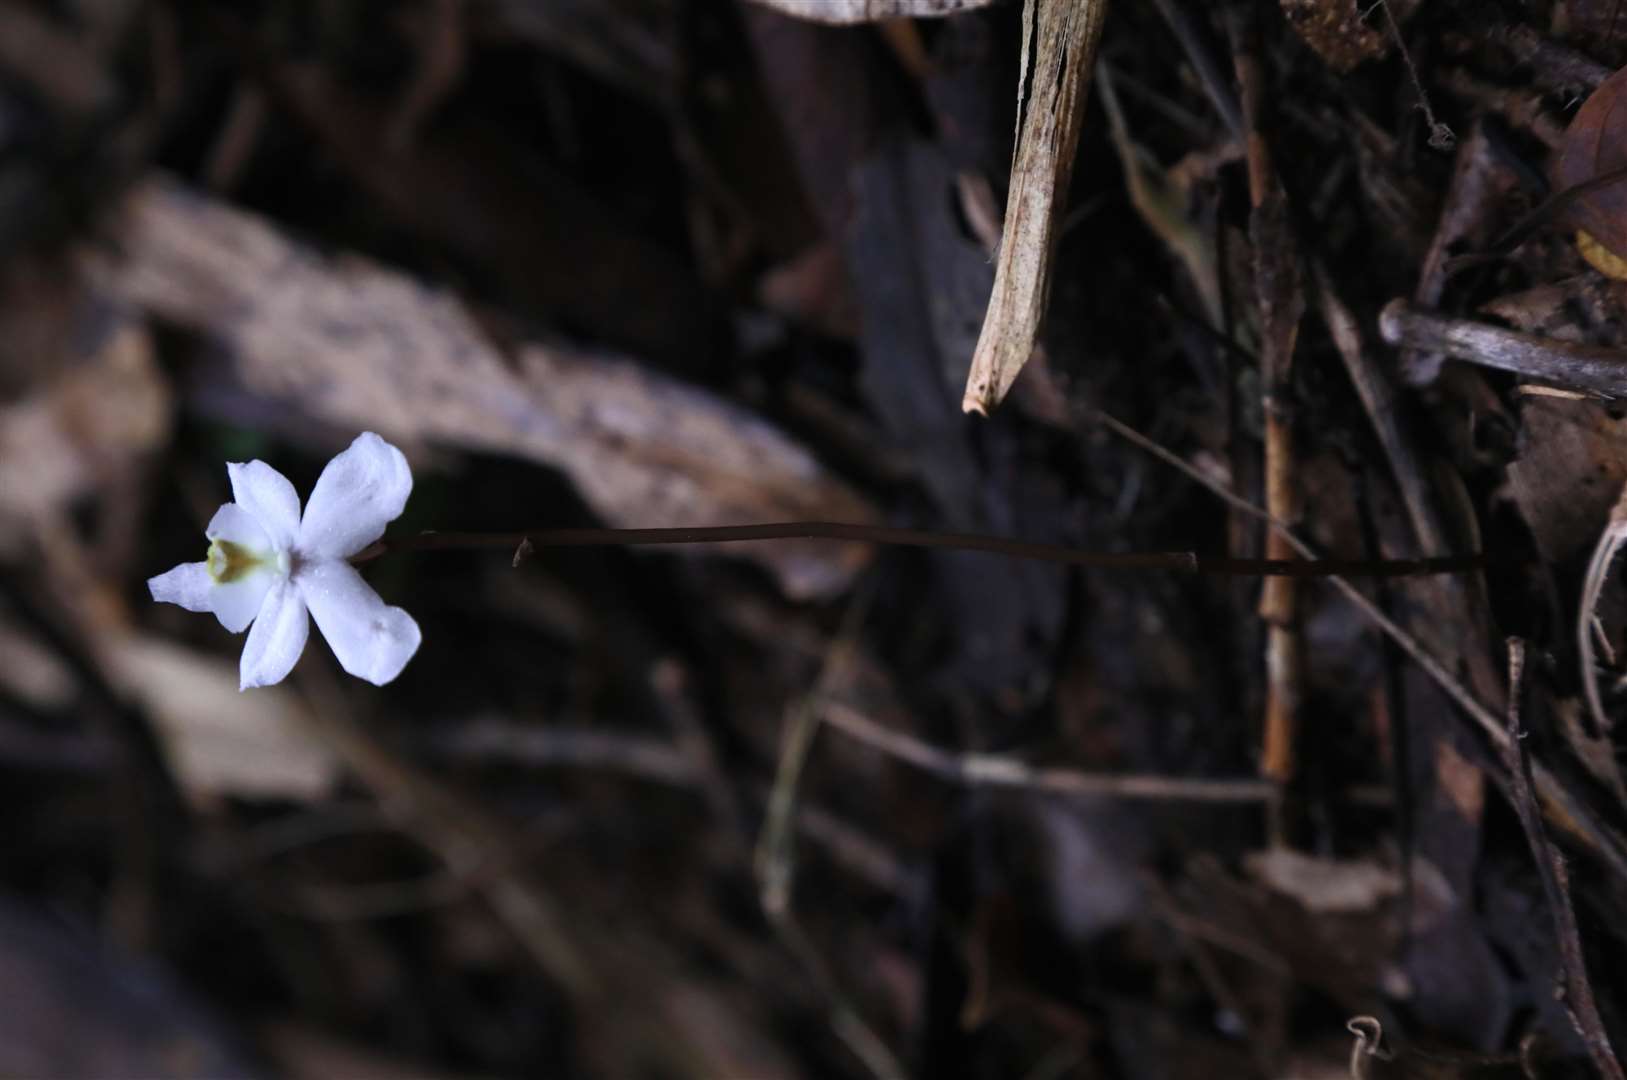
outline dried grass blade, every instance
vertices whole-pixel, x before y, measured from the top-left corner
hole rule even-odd
[[[1069,187],[1090,76],[1107,9],[1107,0],[1027,0],[1025,6],[1017,137],[1006,214],[993,291],[975,351],[962,405],[964,410],[985,415],[1002,400],[1034,350],[1047,302],[1059,223]]]

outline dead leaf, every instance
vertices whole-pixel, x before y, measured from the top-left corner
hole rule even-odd
[[[72,703],[80,688],[79,681],[72,670],[55,654],[44,647],[20,625],[7,617],[5,611],[0,609],[0,689],[35,709],[48,712],[64,709]]]
[[[1281,0],[1281,8],[1288,22],[1332,70],[1344,74],[1365,61],[1382,57],[1390,51],[1391,39],[1382,31],[1383,21],[1376,21],[1373,27],[1362,17],[1373,5],[1357,0]],[[1391,0],[1392,14],[1398,21],[1407,16],[1416,6],[1416,0]]]
[[[1002,400],[1035,348],[1048,299],[1058,228],[1066,202],[1091,73],[1106,14],[1107,0],[1027,0],[1024,12],[1021,72],[1017,105],[1017,140],[995,281],[966,386],[962,410],[985,414]]]
[[[152,637],[132,633],[108,643],[107,665],[120,689],[137,702],[153,720],[164,752],[183,790],[194,800],[205,801],[218,796],[314,801],[330,795],[339,775],[339,762],[323,741],[311,737],[304,725],[304,711],[290,690],[271,686],[246,695],[239,690],[236,664]]]
[[[91,321],[100,330],[87,355],[58,378],[16,403],[0,407],[0,520],[10,517],[28,520],[65,507],[67,503],[94,490],[108,471],[154,449],[169,432],[170,395],[153,357],[151,339],[145,327],[128,317],[105,313],[103,318]]]
[[[993,0],[754,0],[760,5],[790,16],[823,23],[846,25],[876,22],[889,19],[939,17],[975,10],[989,5]]]
[[[1614,745],[1606,730],[1607,725],[1600,725],[1595,732],[1589,732],[1581,720],[1582,703],[1577,698],[1563,698],[1552,703],[1552,710],[1557,722],[1555,726],[1579,761],[1596,780],[1608,787],[1620,804],[1627,805],[1627,781],[1617,760]],[[1585,678],[1592,665],[1586,665],[1583,670]]]
[[[1372,858],[1338,859],[1314,857],[1281,846],[1245,855],[1244,864],[1249,873],[1274,891],[1294,898],[1310,911],[1318,913],[1352,913],[1376,910],[1381,904],[1401,894],[1400,874]]]
[[[1562,192],[1627,168],[1627,67],[1615,72],[1587,98],[1571,121],[1550,167],[1555,189]],[[1617,180],[1585,192],[1565,204],[1558,216],[1568,225],[1588,235],[1591,241],[1619,260],[1627,256],[1627,175]]]
[[[1627,480],[1627,421],[1616,419],[1604,405],[1594,401],[1528,396],[1520,407],[1519,457],[1507,467],[1509,489],[1545,560],[1557,564],[1581,554],[1597,540],[1600,526]]]
[[[264,220],[157,179],[135,189],[126,207],[120,256],[102,261],[99,276],[117,294],[217,341],[227,352],[228,374],[259,400],[285,403],[320,421],[470,449],[501,453],[559,468],[570,475],[597,513],[614,526],[676,526],[819,518],[864,522],[873,516],[867,503],[779,430],[743,408],[628,360],[535,342],[516,345],[512,360],[501,353],[458,299],[361,258],[328,259],[285,238]],[[788,595],[803,599],[844,589],[867,556],[862,546],[806,541],[726,546],[719,553],[755,559],[771,569]],[[550,511],[516,494],[515,527],[547,525]]]
[[[1595,58],[1618,63],[1627,58],[1627,10],[1619,0],[1561,0],[1553,7],[1552,20],[1553,33],[1583,46]]]

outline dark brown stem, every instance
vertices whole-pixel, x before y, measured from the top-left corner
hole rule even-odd
[[[1489,564],[1484,554],[1403,560],[1258,559],[1203,556],[1190,551],[1109,553],[1084,551],[1062,545],[1038,543],[984,535],[938,532],[838,522],[803,521],[742,525],[663,528],[571,528],[512,533],[422,533],[418,536],[378,541],[351,559],[359,564],[393,552],[462,549],[514,549],[522,558],[527,547],[628,546],[671,545],[793,539],[826,539],[903,546],[985,552],[1019,558],[1105,569],[1156,569],[1215,575],[1317,577],[1333,576],[1396,577],[1462,572],[1485,568]]]

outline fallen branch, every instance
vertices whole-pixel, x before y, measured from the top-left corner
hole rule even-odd
[[[1627,351],[1566,341],[1509,330],[1476,321],[1453,318],[1423,311],[1398,298],[1385,306],[1379,320],[1380,334],[1388,344],[1439,353],[1450,358],[1513,373],[1563,388],[1615,398],[1627,397]]]

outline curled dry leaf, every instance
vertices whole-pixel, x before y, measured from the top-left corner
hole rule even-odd
[[[754,0],[760,5],[794,17],[830,24],[849,25],[899,18],[941,17],[988,6],[993,0]]]
[[[1585,184],[1594,186],[1564,203],[1559,218],[1578,231],[1578,248],[1585,258],[1604,274],[1627,280],[1627,183],[1627,67],[1607,79],[1580,107],[1567,129],[1550,168],[1555,189],[1562,192]]]
[[[505,357],[458,299],[360,258],[331,260],[291,242],[262,219],[192,193],[171,182],[155,181],[136,187],[125,208],[120,252],[99,267],[106,286],[134,303],[215,340],[226,352],[229,376],[261,401],[284,402],[325,423],[513,456],[559,468],[571,477],[593,508],[613,526],[686,526],[813,518],[865,521],[873,517],[869,505],[778,429],[739,406],[622,358],[539,343],[522,343]],[[726,546],[721,552],[764,562],[792,598],[825,595],[844,589],[866,557],[861,546],[807,541]],[[550,508],[516,499],[516,526],[546,525]]]

